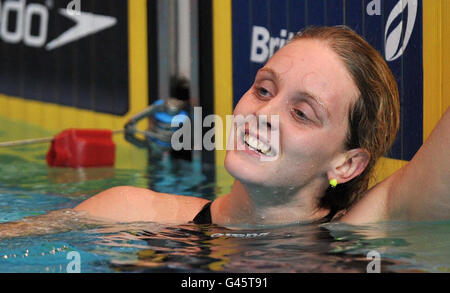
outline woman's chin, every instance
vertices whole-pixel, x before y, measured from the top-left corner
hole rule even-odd
[[[236,153],[236,151],[229,151],[226,155],[224,165],[227,171],[236,179],[244,183],[244,182],[256,184],[267,184],[273,176],[270,176],[268,171],[272,169],[268,166],[264,166],[260,164],[257,160],[248,159],[241,155]]]

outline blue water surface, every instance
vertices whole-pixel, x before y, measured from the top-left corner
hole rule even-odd
[[[42,151],[37,148],[24,152],[35,153],[38,160],[32,160],[13,153],[0,154],[0,232],[13,231],[16,236],[0,238],[0,272],[53,273],[66,273],[73,267],[69,252],[76,252],[79,256],[81,272],[267,272],[366,272],[370,260],[366,255],[372,251],[379,252],[381,272],[450,272],[450,221],[409,223],[405,222],[381,223],[376,225],[356,226],[341,224],[301,224],[260,229],[231,229],[215,226],[200,226],[192,224],[169,226],[153,223],[114,224],[108,223],[85,223],[76,215],[63,213],[101,190],[120,185],[129,185],[147,188],[162,192],[196,196],[212,199],[224,193],[211,179],[212,167],[167,156],[149,156],[144,159],[150,162],[145,170],[113,168],[74,169],[48,168],[39,157]],[[53,212],[55,216],[49,219],[44,218]],[[10,222],[24,223],[28,226],[21,226]],[[54,230],[54,226],[63,228]]]

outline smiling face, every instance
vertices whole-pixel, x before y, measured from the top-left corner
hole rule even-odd
[[[327,173],[343,160],[346,136],[348,131],[348,111],[357,98],[359,92],[345,66],[339,58],[322,40],[296,40],[278,51],[257,74],[253,85],[243,96],[234,110],[234,115],[254,116],[267,115],[270,123],[270,115],[279,115],[279,128],[272,124],[268,128],[279,131],[280,147],[274,160],[261,160],[260,154],[252,149],[240,150],[236,147],[232,150],[228,150],[225,160],[225,166],[231,175],[243,183],[259,184],[264,186],[301,187],[314,182],[322,184],[328,182]],[[246,145],[241,134],[236,144]],[[257,134],[257,129],[247,129],[247,134]]]

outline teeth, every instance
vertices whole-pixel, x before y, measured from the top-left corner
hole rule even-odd
[[[245,134],[244,139],[244,140],[249,146],[250,147],[266,155],[270,152],[271,148],[270,146],[260,141],[254,137],[247,134]]]

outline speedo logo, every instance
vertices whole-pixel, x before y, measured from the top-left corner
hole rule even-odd
[[[113,17],[80,11],[74,12],[66,8],[55,8],[53,0],[47,0],[45,4],[33,3],[27,3],[26,0],[9,0],[2,2],[0,0],[0,38],[3,42],[11,44],[17,44],[22,43],[28,47],[43,48],[48,51],[54,50],[58,48],[109,28],[113,26],[117,23],[117,19]],[[64,17],[70,19],[74,22],[73,26],[54,39],[48,40],[49,14],[54,9],[60,17]]]
[[[271,233],[267,232],[263,232],[263,233],[223,233],[216,233],[211,235],[210,237],[213,238],[225,237],[228,238],[255,238],[268,236]]]

